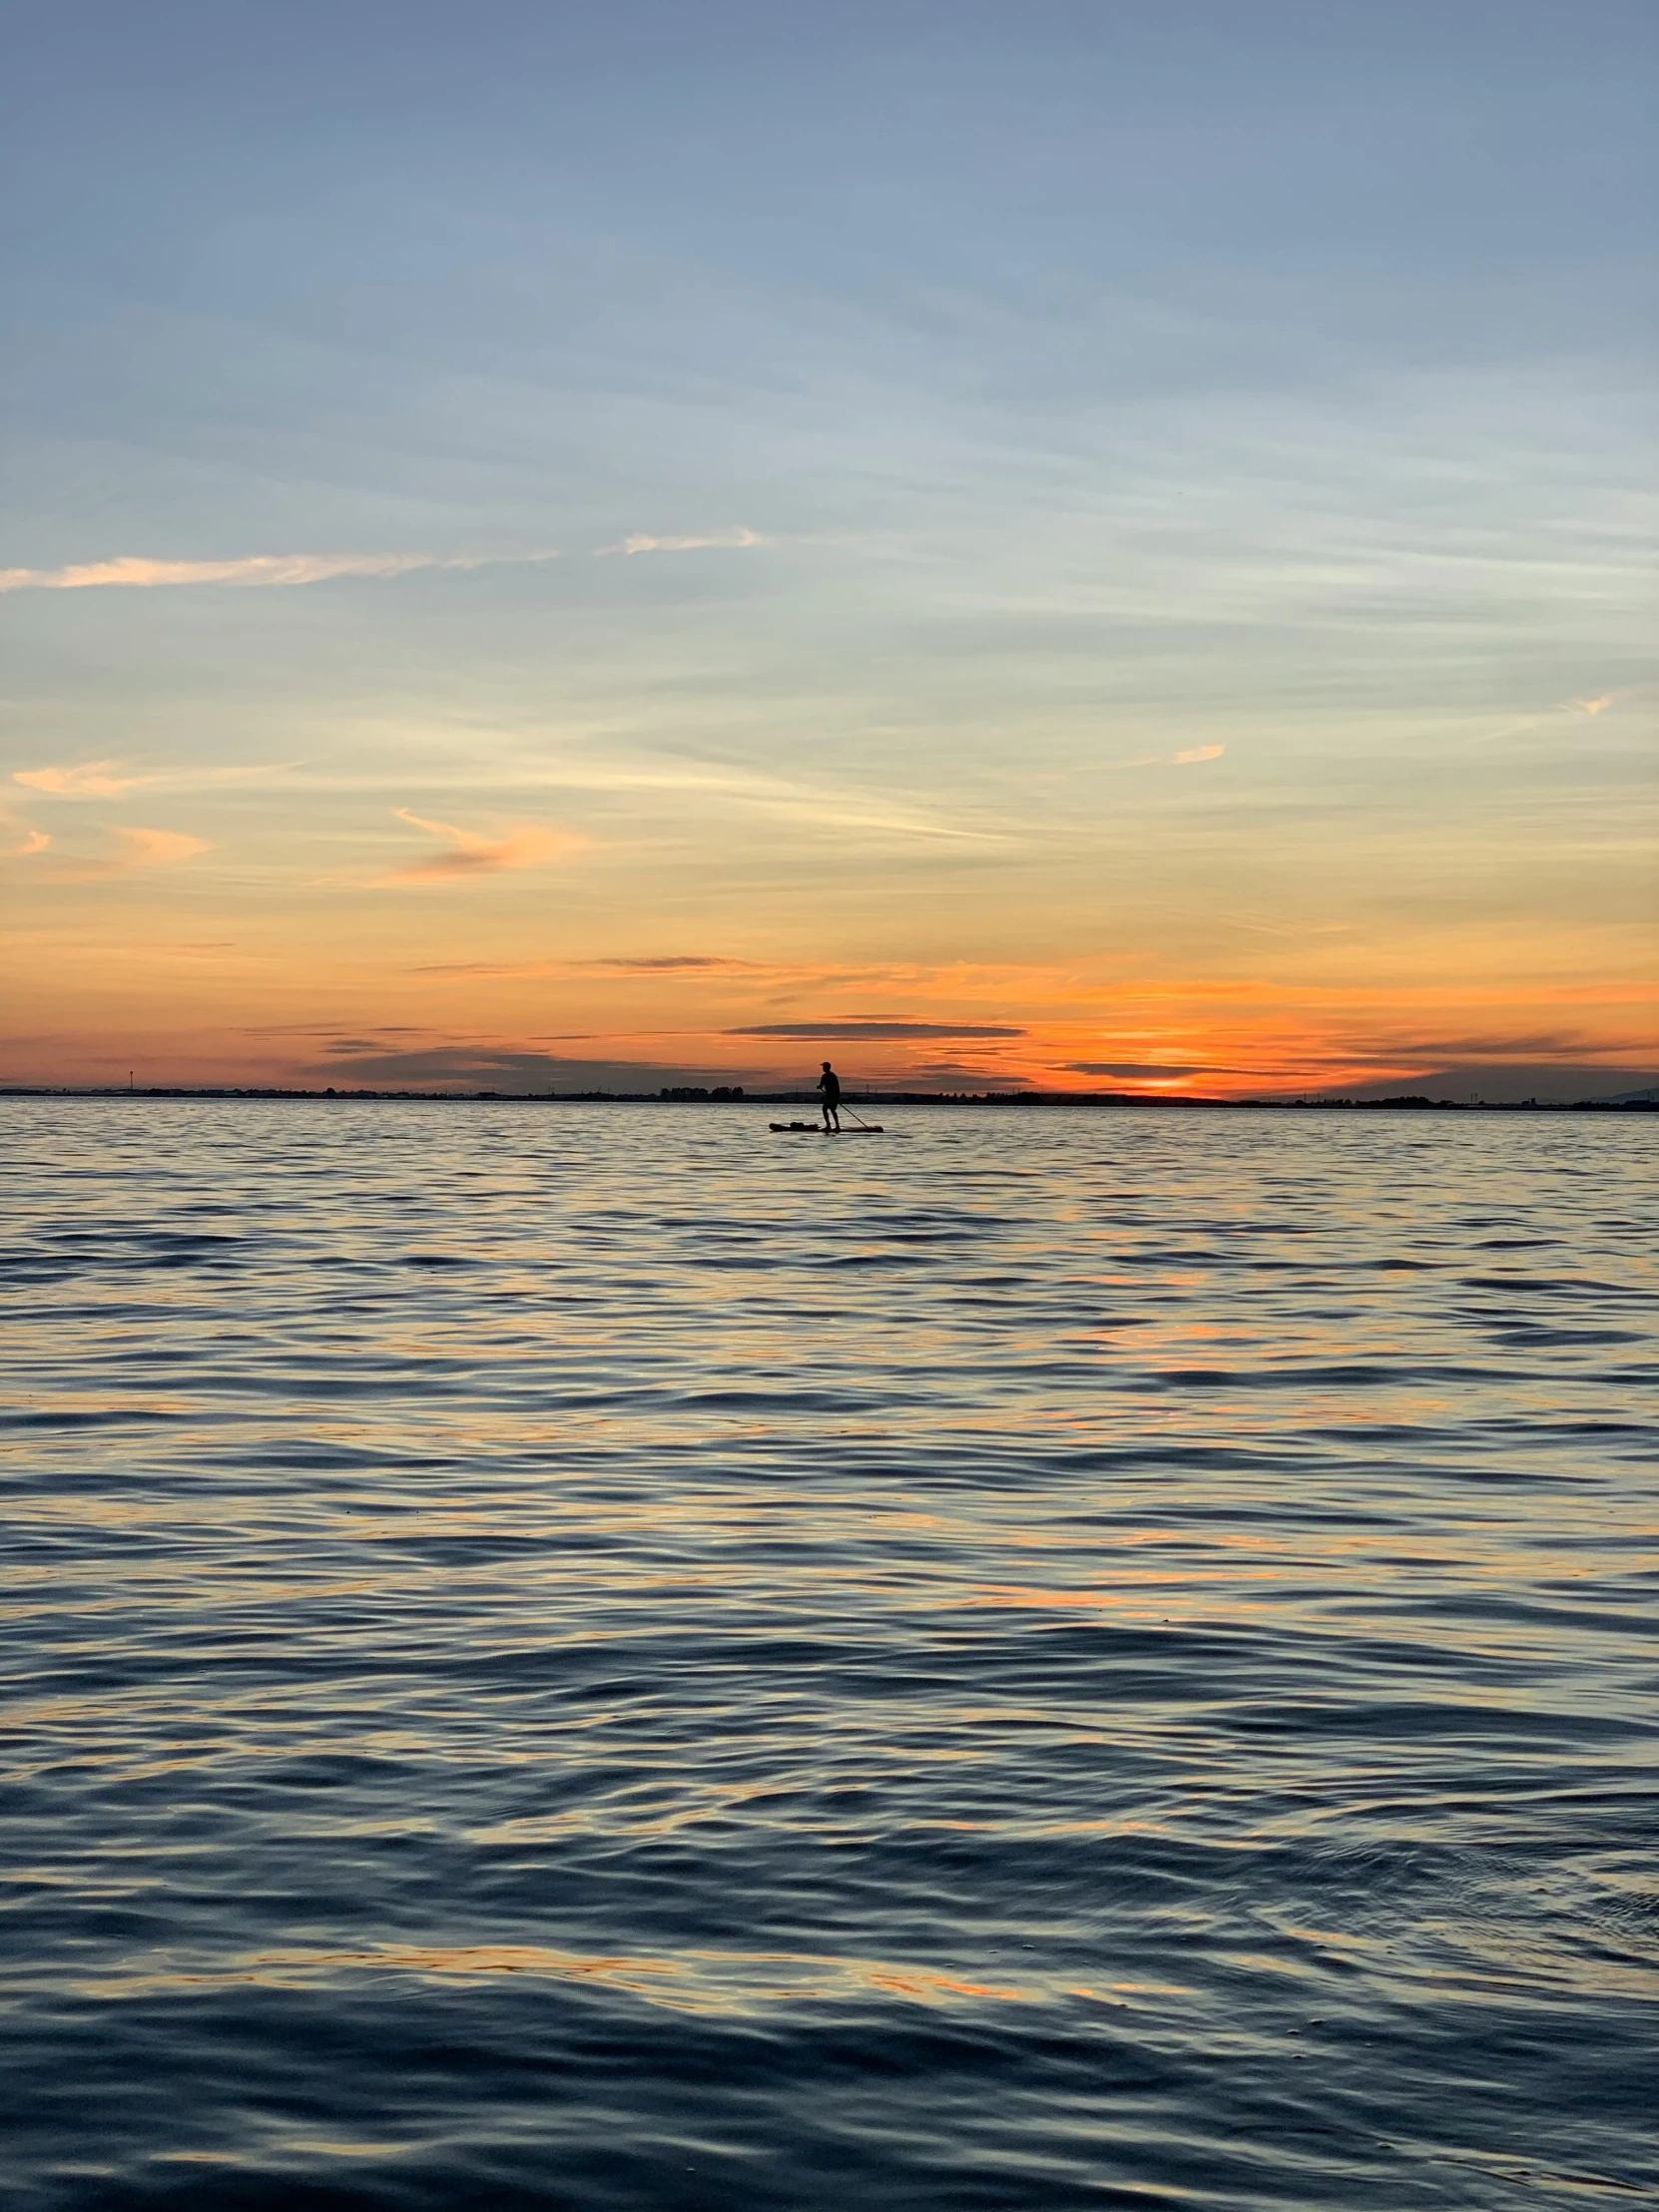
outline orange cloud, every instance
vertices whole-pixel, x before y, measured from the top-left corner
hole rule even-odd
[[[450,842],[450,849],[407,863],[393,871],[386,881],[451,879],[549,864],[587,848],[589,840],[571,831],[542,825],[523,825],[501,841],[493,843],[455,826],[427,820],[403,809],[396,809],[397,818]]]
[[[227,560],[165,560],[131,555],[55,569],[0,569],[0,593],[26,589],[150,588],[173,585],[226,584],[244,586],[298,586],[342,576],[393,577],[424,569],[470,569],[489,565],[535,563],[559,559],[557,551],[538,552],[445,557],[426,553],[351,554],[307,554],[246,557]]]
[[[19,843],[0,848],[0,857],[25,857],[44,850],[52,843],[48,833],[19,824],[23,838]]]
[[[1114,764],[1125,769],[1148,766],[1184,765],[1205,762],[1223,757],[1226,751],[1225,743],[1182,750],[1173,756],[1155,755],[1141,756]]]
[[[68,861],[53,872],[57,881],[93,881],[126,874],[135,870],[175,864],[209,849],[208,841],[183,832],[138,827],[117,827],[110,831],[117,849],[102,856]]]
[[[464,978],[521,979],[588,976],[596,973],[648,977],[686,971],[732,971],[750,975],[769,975],[786,972],[766,963],[704,955],[677,955],[550,960],[511,963],[487,962],[450,962],[418,964],[409,971],[414,974]]]
[[[19,567],[0,570],[0,593],[32,589],[65,590],[205,585],[262,586],[300,586],[346,576],[390,578],[421,570],[468,570],[485,566],[535,564],[561,559],[557,550],[540,549],[527,552],[448,556],[420,552],[261,555],[215,560],[173,560],[144,556],[123,556],[47,569]],[[696,536],[657,536],[641,532],[595,550],[595,557],[681,552],[702,549],[748,549],[766,542],[757,531],[741,526],[725,532]]]
[[[186,833],[147,828],[120,828],[114,832],[121,846],[121,861],[128,866],[148,866],[172,864],[209,849],[208,841]]]
[[[118,761],[103,760],[14,773],[14,782],[53,797],[114,797],[156,779],[142,776],[123,776],[117,773],[125,764]]]

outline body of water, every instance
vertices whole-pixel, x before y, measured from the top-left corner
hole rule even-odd
[[[1639,1117],[887,1109],[884,1141],[770,1137],[765,1108],[11,1100],[6,1495],[3,2201],[27,2212],[481,2207],[493,2212],[1069,2212],[1082,2206],[1304,2212],[1624,2206],[1659,2195],[1659,1643],[1651,1341],[1659,1124]]]

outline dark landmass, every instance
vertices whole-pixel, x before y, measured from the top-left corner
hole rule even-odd
[[[1382,1097],[1273,1096],[1226,1098],[1104,1091],[1090,1092],[1015,1090],[978,1093],[872,1089],[842,1092],[842,1104],[853,1106],[961,1107],[1036,1106],[1059,1109],[1147,1109],[1159,1111],[1420,1111],[1508,1113],[1659,1112],[1659,1089],[1574,1101],[1490,1101],[1409,1094]],[[0,1084],[0,1097],[248,1100],[309,1102],[420,1102],[529,1104],[712,1105],[820,1106],[819,1093],[808,1089],[746,1092],[743,1086],[677,1086],[638,1092],[588,1090],[533,1092],[344,1088],[313,1089],[242,1086],[113,1086]]]

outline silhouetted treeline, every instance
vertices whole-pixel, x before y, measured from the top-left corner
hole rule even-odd
[[[1118,1092],[918,1092],[871,1088],[843,1090],[843,1099],[858,1104],[933,1108],[947,1106],[1034,1106],[1059,1109],[1148,1109],[1160,1111],[1317,1111],[1643,1112],[1659,1111],[1659,1094],[1555,1102],[1436,1098],[1414,1094],[1368,1098],[1267,1096],[1239,1099]],[[549,1105],[559,1103],[761,1105],[819,1105],[816,1090],[746,1092],[743,1086],[669,1086],[645,1092],[618,1092],[601,1089],[556,1091],[325,1089],[242,1086],[96,1086],[0,1085],[0,1097],[25,1097],[391,1102],[491,1103]]]

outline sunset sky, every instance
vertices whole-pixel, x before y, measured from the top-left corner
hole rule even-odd
[[[1659,21],[1646,1],[856,0],[832,9],[642,0],[96,5],[15,17],[1,108],[11,396],[0,546],[1,840],[9,958],[0,1080],[562,1088],[809,1079],[827,1053],[851,1081],[1256,1093],[1419,1089],[1577,1098],[1654,1082],[1653,101]]]

